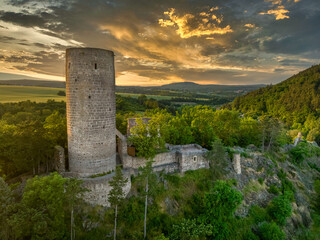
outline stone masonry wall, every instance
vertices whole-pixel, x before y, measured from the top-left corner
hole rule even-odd
[[[82,181],[83,179],[83,187],[87,188],[89,191],[85,193],[84,198],[85,201],[93,205],[101,205],[106,207],[110,207],[110,204],[108,200],[108,195],[110,191],[113,188],[109,185],[109,181],[114,177],[115,173],[115,172],[112,173],[101,177],[91,178],[81,178]],[[124,177],[128,179],[128,181],[125,187],[124,188],[125,196],[129,193],[131,186],[131,180],[130,176],[129,171],[123,171]]]
[[[154,171],[161,171],[166,169],[170,172],[174,171],[175,168],[177,171],[177,164],[178,164],[175,151],[169,151],[171,152],[166,152],[157,154],[154,158],[153,161],[154,161],[153,165]],[[147,159],[140,157],[132,157],[128,155],[124,160],[123,163],[123,167],[126,168],[130,168],[136,170],[140,168],[138,167],[144,167],[146,163]],[[173,165],[169,167],[168,168],[169,165]]]
[[[115,113],[115,85],[114,62],[114,52],[101,49],[83,48],[72,48],[67,50],[66,55],[66,80],[67,114],[68,144],[69,156],[69,169],[74,175],[82,177],[110,171],[115,169],[116,162]]]

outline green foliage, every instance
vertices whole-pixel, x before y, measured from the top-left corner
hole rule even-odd
[[[286,220],[287,217],[291,216],[292,211],[291,204],[290,200],[284,195],[280,195],[272,200],[268,208],[268,212],[272,219],[277,223],[282,226],[285,224]]]
[[[305,122],[309,115],[313,115],[320,107],[320,94],[318,90],[320,79],[320,65],[316,65],[274,86],[271,85],[249,93],[247,95],[239,97],[236,102],[233,103],[233,109],[245,112],[249,115],[263,115],[267,114],[275,118],[278,118],[291,126],[295,124],[302,124]]]
[[[258,181],[262,186],[264,182],[264,179],[260,177],[258,180]]]
[[[109,185],[112,187],[108,195],[108,200],[113,207],[120,204],[120,203],[124,198],[124,193],[123,189],[125,185],[128,181],[128,179],[125,179],[123,175],[121,167],[118,166],[116,169],[115,175],[112,180],[109,181]]]
[[[66,96],[66,92],[64,91],[60,91],[62,90],[58,91],[57,95],[60,96]]]
[[[250,208],[249,213],[249,214],[253,219],[254,223],[257,224],[263,222],[267,220],[267,213],[266,209],[260,207],[256,205],[254,205]]]
[[[261,224],[259,228],[259,235],[261,240],[283,240],[285,239],[285,235],[284,233],[279,227],[276,223],[273,222],[269,223],[265,222]]]
[[[52,101],[45,103],[35,103],[28,101],[25,102],[0,104],[0,164],[1,174],[6,175],[8,179],[12,178],[22,173],[32,171],[37,174],[41,165],[48,165],[52,162],[54,146],[59,143],[62,146],[66,146],[66,127],[65,106],[64,102],[59,103]]]
[[[248,146],[249,144],[253,144],[258,147],[259,146],[261,145],[261,141],[262,135],[261,127],[262,127],[260,122],[250,117],[248,118],[243,118],[241,119],[240,132],[239,143],[238,141],[239,146],[244,147]]]
[[[213,189],[209,192],[205,194],[204,201],[205,212],[199,219],[201,223],[208,224],[212,225],[213,229],[212,234],[215,239],[228,239],[231,233],[230,226],[229,227],[230,222],[233,218],[233,214],[243,199],[243,197],[241,193],[234,189],[227,183],[219,180],[215,182]]]
[[[48,139],[54,144],[59,145],[65,148],[67,147],[67,125],[66,118],[65,114],[61,114],[60,112],[56,111],[46,118],[43,127],[46,131],[45,136]]]
[[[198,223],[194,220],[183,219],[180,223],[181,224],[175,225],[173,227],[173,231],[170,236],[170,239],[175,240],[185,239],[188,240],[193,240],[204,239],[207,235],[211,235],[212,233],[212,226],[210,225],[206,225],[202,223]]]
[[[81,194],[83,190],[80,186],[79,180],[61,178],[60,174],[54,173],[49,176],[43,177],[35,177],[27,182],[21,201],[16,207],[14,213],[10,218],[9,223],[13,230],[14,236],[18,238],[45,239],[64,239],[68,238],[68,225],[69,221],[68,217],[70,212],[70,206],[81,198]]]
[[[277,175],[281,181],[281,190],[282,194],[286,194],[292,198],[293,198],[293,193],[297,192],[291,181],[286,177],[288,175],[282,170],[284,169],[280,169],[280,170]]]
[[[11,208],[13,207],[14,201],[14,195],[11,189],[10,188],[0,176],[0,226],[1,224],[0,233],[0,239],[9,239],[10,229],[8,223],[7,225],[7,220],[10,216]]]
[[[166,235],[162,234],[154,238],[152,239],[154,240],[168,240],[170,239],[164,236]]]
[[[274,194],[274,195],[278,195],[280,191],[279,191],[278,187],[273,184],[271,185],[270,186],[268,190],[268,192]]]
[[[217,140],[213,142],[211,150],[206,153],[206,159],[208,159],[211,172],[214,179],[222,179],[226,172],[225,168],[229,165],[228,164],[226,157],[226,151],[220,139],[217,139]]]
[[[320,216],[320,180],[315,180],[314,184],[314,188],[316,193],[314,204],[316,211]]]
[[[248,195],[253,192],[255,193],[263,191],[265,188],[266,187],[265,184],[260,184],[257,180],[251,179],[248,183],[243,189],[243,193],[244,195]]]
[[[290,154],[292,158],[292,160],[295,164],[299,164],[303,162],[308,155],[309,149],[308,145],[310,145],[306,142],[301,142],[295,147],[290,150]]]

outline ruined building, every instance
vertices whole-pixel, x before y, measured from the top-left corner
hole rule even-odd
[[[55,169],[66,177],[76,177],[83,180],[84,187],[91,190],[85,194],[85,200],[90,203],[108,206],[108,194],[111,189],[109,182],[114,176],[114,170],[116,166],[116,156],[118,155],[123,168],[124,175],[129,180],[124,190],[127,194],[131,188],[130,175],[137,173],[139,167],[144,166],[146,161],[144,158],[139,158],[128,154],[127,136],[122,135],[116,128],[115,117],[116,113],[115,90],[114,53],[111,51],[93,48],[71,48],[66,50],[66,81],[68,148],[68,164],[65,164],[64,149],[60,147],[56,147],[56,156]],[[210,167],[204,156],[207,150],[196,144],[188,144],[190,145],[175,146],[167,145],[168,151],[155,156],[153,165],[154,171],[175,172],[183,172],[197,169]],[[130,120],[128,126],[128,135],[130,135],[130,129],[137,124],[134,118]],[[118,136],[118,147],[116,147],[116,136]],[[143,119],[146,124],[151,119]]]

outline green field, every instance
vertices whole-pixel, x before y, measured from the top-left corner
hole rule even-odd
[[[57,101],[65,101],[65,97],[63,96],[59,96],[57,95],[58,91],[64,90],[65,89],[57,88],[40,87],[18,86],[14,86],[0,85],[0,103],[13,102],[25,101],[28,100],[38,102],[45,102],[49,99],[53,99]]]
[[[152,98],[158,100],[169,100],[173,97],[169,96],[153,95],[147,95],[146,94],[147,98]],[[116,94],[121,96],[124,97],[129,97],[129,96],[133,98],[137,98],[143,94],[129,93],[116,93]]]

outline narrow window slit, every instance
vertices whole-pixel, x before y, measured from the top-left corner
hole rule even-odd
[[[97,69],[97,63],[95,63],[95,69]]]

